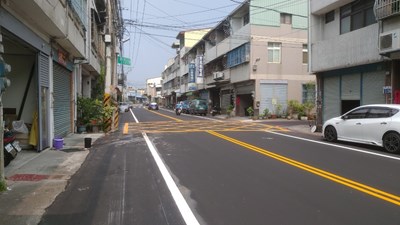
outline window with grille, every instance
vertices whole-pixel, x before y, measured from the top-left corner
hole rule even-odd
[[[315,103],[315,93],[316,95],[315,87],[315,83],[309,83],[307,84],[303,84],[302,87],[302,102],[303,104],[308,102]]]

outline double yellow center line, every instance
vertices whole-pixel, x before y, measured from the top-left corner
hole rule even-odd
[[[306,171],[335,182],[357,190],[359,191],[386,201],[394,204],[400,206],[400,196],[397,196],[360,183],[351,180],[331,173],[317,168],[283,156],[277,154],[263,149],[249,144],[227,136],[221,134],[214,131],[206,131],[210,134],[238,145],[253,151],[285,163]]]

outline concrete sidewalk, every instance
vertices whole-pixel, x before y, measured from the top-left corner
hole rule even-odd
[[[4,225],[25,224],[38,224],[46,208],[53,202],[57,195],[64,190],[70,178],[80,167],[86,158],[90,149],[85,148],[84,138],[91,138],[93,145],[98,138],[100,138],[106,134],[103,133],[90,133],[86,134],[71,134],[63,139],[64,144],[62,149],[57,150],[53,148],[49,148],[39,153],[34,150],[22,150],[12,162],[5,169],[6,180],[8,187],[8,191],[0,193],[0,224]]]

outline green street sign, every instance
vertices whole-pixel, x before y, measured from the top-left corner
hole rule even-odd
[[[130,67],[131,63],[131,62],[130,58],[122,57],[118,56],[118,60],[117,58],[118,64],[129,65]]]

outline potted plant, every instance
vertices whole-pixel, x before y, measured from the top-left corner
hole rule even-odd
[[[268,107],[267,109],[266,107],[263,111],[262,117],[265,119],[269,118],[270,114]]]
[[[300,103],[296,100],[290,100],[289,99],[287,108],[288,110],[288,114],[287,118],[290,119],[294,118],[298,118],[298,115],[301,110],[301,108],[302,108]]]
[[[83,97],[78,97],[77,102],[77,125],[78,133],[86,132],[89,129],[93,130],[94,126],[96,129],[102,126],[104,118],[108,118],[104,115],[109,114],[110,108],[107,112],[107,110],[103,105],[101,100]]]
[[[313,115],[312,117],[311,112],[315,106],[315,104],[313,102],[309,101],[305,103],[304,102],[303,107],[306,113],[306,117],[307,115],[308,120],[312,120],[313,119]]]
[[[228,117],[232,116],[234,107],[233,105],[229,105],[226,111]]]

